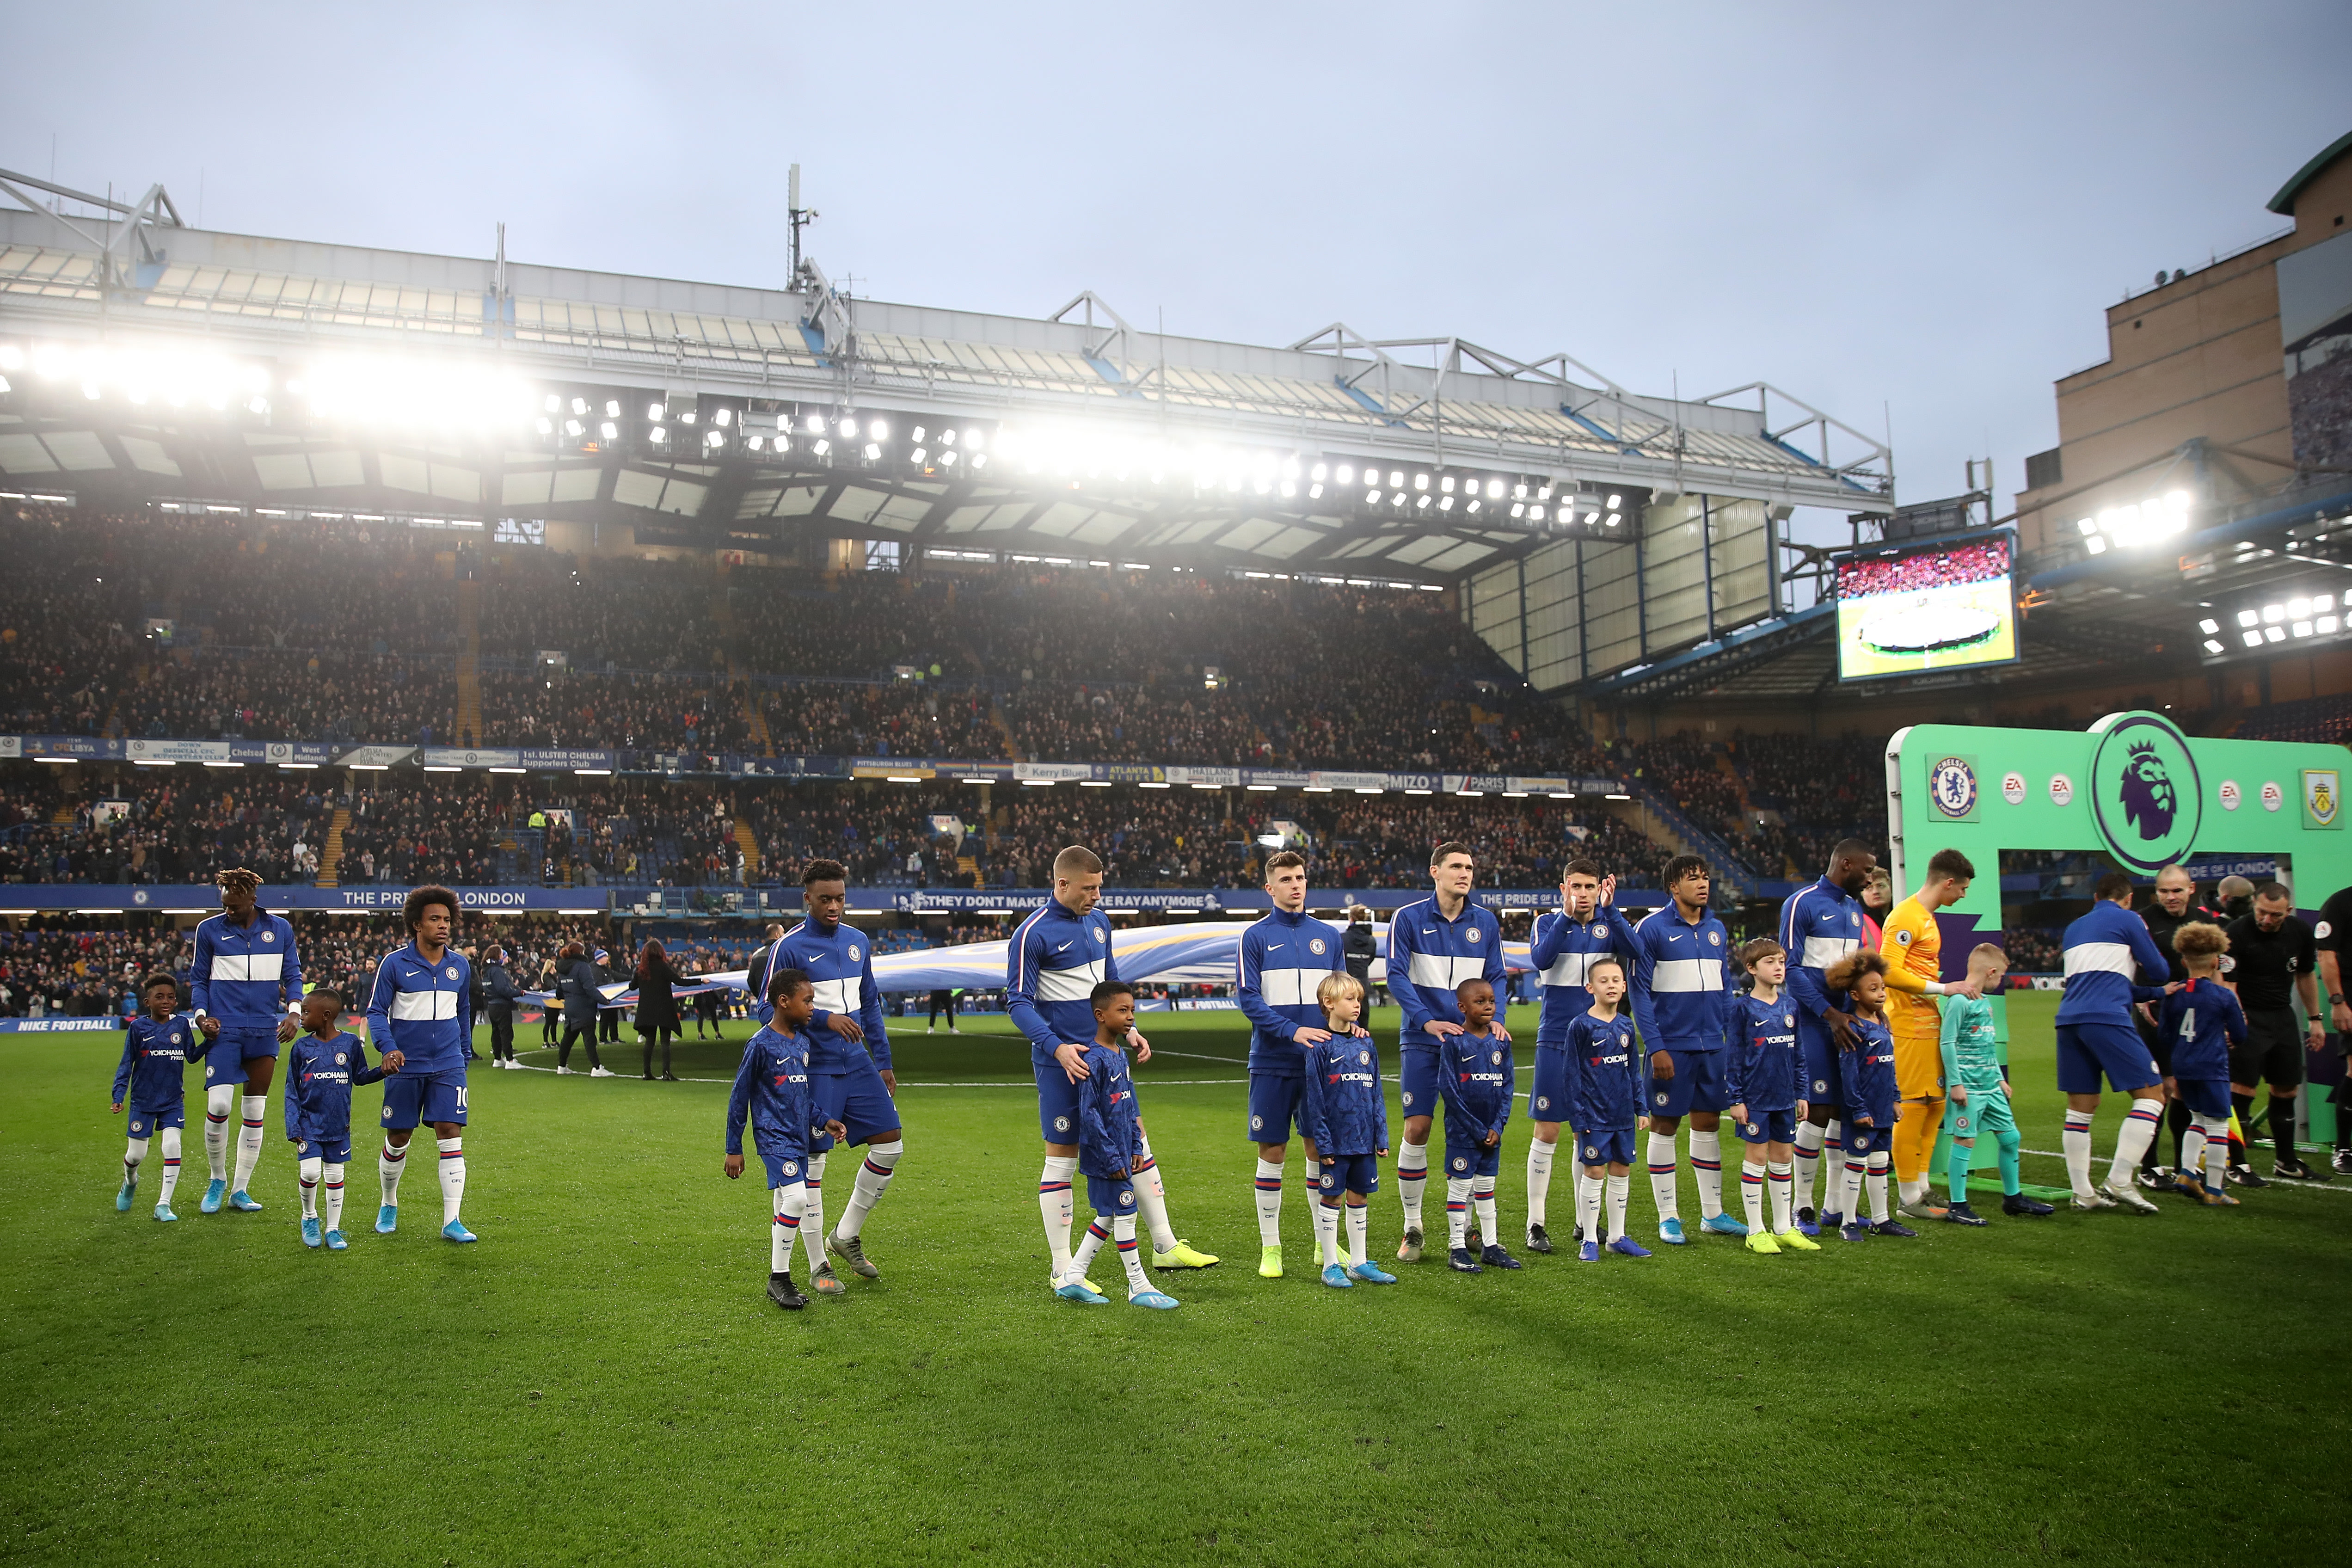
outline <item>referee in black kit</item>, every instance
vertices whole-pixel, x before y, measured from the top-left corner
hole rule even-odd
[[[2352,984],[2352,886],[2333,893],[2322,906],[2315,933],[2319,982],[2338,1057],[2352,1055],[2352,1004],[2347,1004],[2347,986]],[[2339,1079],[2331,1097],[2336,1115],[2335,1172],[2352,1174],[2352,1059],[2338,1065]]]
[[[2266,1111],[2276,1154],[2273,1175],[2280,1179],[2312,1182],[2328,1180],[2326,1173],[2311,1171],[2296,1153],[2296,1093],[2302,1082],[2306,1033],[2314,1049],[2324,1044],[2326,1023],[2316,989],[2316,946],[2312,931],[2293,913],[2293,897],[2285,885],[2271,880],[2256,888],[2252,910],[2226,927],[2230,942],[2225,973],[2247,1014],[2247,1044],[2231,1051],[2231,1094],[2242,1128],[2248,1125],[2257,1085],[2267,1081],[2272,1096]],[[2231,1171],[2231,1179],[2246,1185],[2262,1184],[2249,1166]],[[2298,1031],[2293,1005],[2299,989],[2308,1029]]]

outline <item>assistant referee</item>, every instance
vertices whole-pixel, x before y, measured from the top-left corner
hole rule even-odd
[[[2274,1176],[2286,1180],[2326,1181],[2327,1174],[2306,1167],[2296,1154],[2296,1093],[2304,1079],[2305,1037],[2314,1050],[2325,1046],[2325,1016],[2318,1005],[2315,942],[2310,928],[2293,913],[2293,898],[2286,885],[2272,880],[2256,888],[2252,911],[2231,921],[2226,929],[2231,942],[2224,972],[2246,1012],[2247,1041],[2231,1052],[2231,1094],[2242,1127],[2247,1123],[2258,1085],[2268,1082],[2271,1097],[2267,1110],[2275,1152]],[[2294,1007],[2299,990],[2308,1028],[2298,1031]],[[2231,1173],[2242,1184],[2252,1173]]]

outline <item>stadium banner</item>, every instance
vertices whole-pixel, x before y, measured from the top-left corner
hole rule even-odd
[[[124,1031],[123,1019],[110,1016],[60,1016],[37,1018],[27,1017],[0,1019],[0,1033],[108,1032],[120,1033]]]
[[[512,749],[464,749],[439,747],[424,747],[419,755],[424,767],[490,768],[513,768],[520,765],[521,752]]]
[[[0,889],[0,912],[67,910],[178,913],[215,911],[220,908],[219,890],[210,884],[143,885],[12,884]],[[457,888],[465,910],[473,911],[605,913],[608,888],[548,888],[511,886]],[[400,910],[410,889],[399,883],[324,888],[304,885],[266,885],[258,891],[258,904],[270,910]]]
[[[750,776],[835,778],[845,776],[847,767],[842,759],[824,756],[791,755],[762,757],[730,755],[719,759],[722,771],[732,776]]]
[[[1243,770],[1233,767],[1189,767],[1169,766],[1162,770],[1165,782],[1173,784],[1205,785],[1218,787],[1235,787],[1243,783]]]
[[[337,754],[333,760],[337,764],[349,767],[383,769],[396,765],[413,756],[418,749],[415,746],[370,744],[349,748]]]
[[[1097,775],[1092,764],[1051,763],[1024,763],[1013,764],[1012,776],[1022,782],[1040,782],[1052,783],[1094,780]],[[912,764],[903,761],[899,765],[903,770]]]
[[[520,765],[530,769],[555,771],[583,769],[611,771],[616,768],[619,755],[614,752],[601,750],[522,749],[520,753]]]
[[[1051,896],[1050,889],[861,889],[852,894],[849,902],[856,908],[894,908],[908,913],[971,911],[1018,912],[1041,908]],[[1105,889],[1100,906],[1107,910],[1143,910],[1214,911],[1223,907],[1216,891]]]

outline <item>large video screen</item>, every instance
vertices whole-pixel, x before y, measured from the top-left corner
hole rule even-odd
[[[2005,534],[1969,542],[1861,556],[1839,562],[1836,574],[1839,677],[1843,680],[1881,679],[2011,662],[2019,658],[2011,569],[2011,539]]]

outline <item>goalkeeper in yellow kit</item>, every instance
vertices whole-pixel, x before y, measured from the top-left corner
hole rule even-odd
[[[1970,861],[1958,850],[1946,848],[1929,859],[1925,883],[1889,914],[1883,928],[1883,953],[1888,961],[1888,1015],[1895,1047],[1899,1104],[1892,1151],[1899,1189],[1899,1214],[1916,1218],[1942,1219],[1948,1211],[1933,1201],[1929,1183],[1931,1157],[1942,1124],[1946,1103],[1940,1046],[1941,1015],[1935,998],[1952,994],[1978,998],[1981,988],[1974,978],[1948,983],[1941,980],[1940,933],[1935,912],[1964,898],[1976,872]]]

